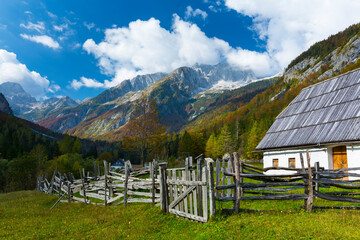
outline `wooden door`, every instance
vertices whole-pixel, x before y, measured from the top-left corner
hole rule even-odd
[[[347,158],[346,146],[339,146],[333,148],[333,169],[337,169],[346,168],[348,167]]]

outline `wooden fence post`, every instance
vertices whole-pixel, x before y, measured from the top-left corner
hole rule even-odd
[[[309,188],[309,192],[307,202],[307,211],[310,212],[312,211],[313,201],[313,189],[312,176],[312,172],[310,164],[310,157],[309,152],[310,151],[306,150],[307,161],[308,169],[308,174]]]
[[[317,180],[319,179],[319,175],[318,172],[320,168],[320,166],[319,162],[315,162],[315,166],[314,166],[316,174],[315,175],[315,179]],[[319,192],[319,184],[316,180],[315,185],[315,192],[316,190],[315,196],[316,198],[316,193]]]
[[[125,164],[125,175],[124,190],[124,207],[126,207],[127,201],[128,180],[129,174],[129,169],[130,171],[128,161],[126,161]]]
[[[202,191],[201,186],[197,186],[198,202],[199,214],[201,217],[203,212],[202,201]],[[197,179],[198,181],[202,181],[202,167],[201,160],[202,162],[202,157],[198,157],[200,158],[197,158]]]
[[[235,173],[235,186],[236,184],[235,192],[235,196],[234,209],[237,214],[239,212],[240,200],[241,196],[240,181],[240,169],[239,158],[239,154],[236,152],[233,153],[234,157]]]
[[[220,182],[220,161],[217,157],[216,162],[216,186],[218,186]],[[219,190],[216,189],[216,198],[217,198],[221,197],[219,195]]]
[[[240,187],[240,197],[243,197],[244,196],[243,189],[241,186],[243,183],[243,178],[241,175],[239,179]],[[243,162],[241,161],[239,161],[239,171],[240,175],[244,173],[243,166]]]
[[[208,205],[207,182],[207,168],[205,164],[202,170],[202,174],[203,182],[207,183],[206,184],[202,186],[202,191],[203,211],[203,217],[207,222],[208,218]]]
[[[160,191],[160,207],[164,212],[164,195],[163,180],[161,168],[161,166],[159,166],[159,175]]]
[[[304,194],[308,195],[308,181],[305,176],[306,172],[305,170],[304,161],[302,153],[300,153],[300,159],[302,170],[302,175],[303,173],[302,179],[304,183]],[[304,208],[307,204],[307,199],[304,199]]]
[[[215,215],[216,207],[215,199],[214,186],[214,169],[213,165],[214,161],[211,158],[207,158],[205,159],[207,163],[208,171],[209,179],[208,177],[209,183],[209,197],[210,217],[214,215]]]
[[[53,195],[53,190],[55,178],[56,173],[57,169],[57,167],[54,171],[53,175],[51,180],[50,187],[49,191],[50,195]]]
[[[106,161],[105,160],[103,161],[104,167],[104,205],[107,206],[107,191],[106,193],[107,189],[107,173],[108,173],[107,169],[108,165]]]
[[[94,181],[97,181],[97,165],[95,161],[93,162],[94,168]]]
[[[60,172],[58,172],[59,176],[59,182],[60,180],[59,187],[59,197],[60,197],[62,189],[62,188],[63,177]]]
[[[86,196],[85,183],[84,179],[82,175],[81,169],[79,169],[80,175],[82,181],[82,185],[83,193],[84,203],[87,204]]]
[[[71,194],[71,186],[70,181],[67,182],[67,186],[68,190],[67,188],[68,192],[68,201],[70,204]]]
[[[163,212],[168,212],[169,204],[169,199],[167,187],[166,167],[166,165],[164,168],[164,165],[161,165],[160,168],[161,192],[161,203]]]

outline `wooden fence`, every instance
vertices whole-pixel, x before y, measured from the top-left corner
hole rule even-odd
[[[191,157],[185,159],[185,167],[183,168],[166,169],[166,166],[161,167],[160,170],[161,207],[164,212],[169,212],[182,217],[201,222],[207,222],[209,218],[215,213],[215,201],[213,192],[214,188],[213,182],[213,160],[209,158],[204,159],[198,157],[196,167],[193,167],[193,159]]]
[[[37,190],[51,194],[55,193],[59,195],[59,199],[53,207],[64,197],[66,197],[68,202],[75,201],[83,202],[87,204],[106,205],[112,204],[110,205],[126,204],[135,202],[152,203],[154,204],[160,202],[160,186],[159,181],[157,178],[157,160],[150,164],[150,167],[144,168],[137,170],[132,169],[130,161],[126,161],[123,173],[118,173],[110,170],[110,165],[104,160],[104,174],[100,176],[100,167],[94,163],[94,176],[89,176],[88,172],[86,176],[84,169],[80,170],[81,179],[75,179],[73,174],[66,175],[55,170],[50,183],[46,178],[39,176],[37,180]],[[135,177],[149,173],[150,177],[146,178]]]
[[[110,165],[104,161],[104,174],[101,176],[100,167],[94,163],[94,176],[85,173],[84,169],[80,170],[81,179],[75,179],[73,174],[61,174],[55,170],[50,182],[40,175],[37,180],[37,190],[52,194],[58,194],[59,198],[53,207],[60,201],[78,201],[90,204],[110,205],[127,204],[137,202],[158,204],[164,212],[168,212],[178,216],[201,222],[207,222],[210,217],[216,213],[216,202],[233,202],[233,207],[226,209],[238,212],[242,201],[253,200],[304,200],[304,206],[309,211],[315,208],[339,208],[360,209],[358,206],[339,207],[335,206],[313,206],[313,198],[319,198],[331,201],[336,201],[360,203],[360,192],[356,191],[360,189],[360,174],[353,172],[360,170],[360,168],[352,168],[332,170],[321,169],[318,162],[311,168],[310,163],[310,158],[307,151],[306,166],[302,154],[300,154],[302,168],[285,168],[279,167],[261,168],[240,161],[238,154],[229,155],[221,160],[217,159],[215,162],[210,158],[203,159],[200,155],[194,162],[192,157],[185,158],[185,167],[168,169],[166,163],[151,162],[149,167],[136,170],[132,169],[130,162],[126,162],[124,171],[119,173],[110,170]],[[287,170],[286,174],[277,175],[266,173],[270,170]],[[338,188],[342,191],[331,190]],[[148,174],[146,178],[140,176]]]

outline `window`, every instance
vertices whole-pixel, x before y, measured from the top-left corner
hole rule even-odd
[[[273,167],[279,167],[279,160],[277,159],[273,159]]]
[[[296,167],[295,164],[295,158],[289,158],[289,168],[295,168]]]

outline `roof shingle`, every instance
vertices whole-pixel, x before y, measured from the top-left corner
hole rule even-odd
[[[299,94],[278,116],[266,134],[257,147],[257,149],[269,149],[331,143],[360,140],[360,69],[358,69],[347,73],[316,84],[303,89]]]

